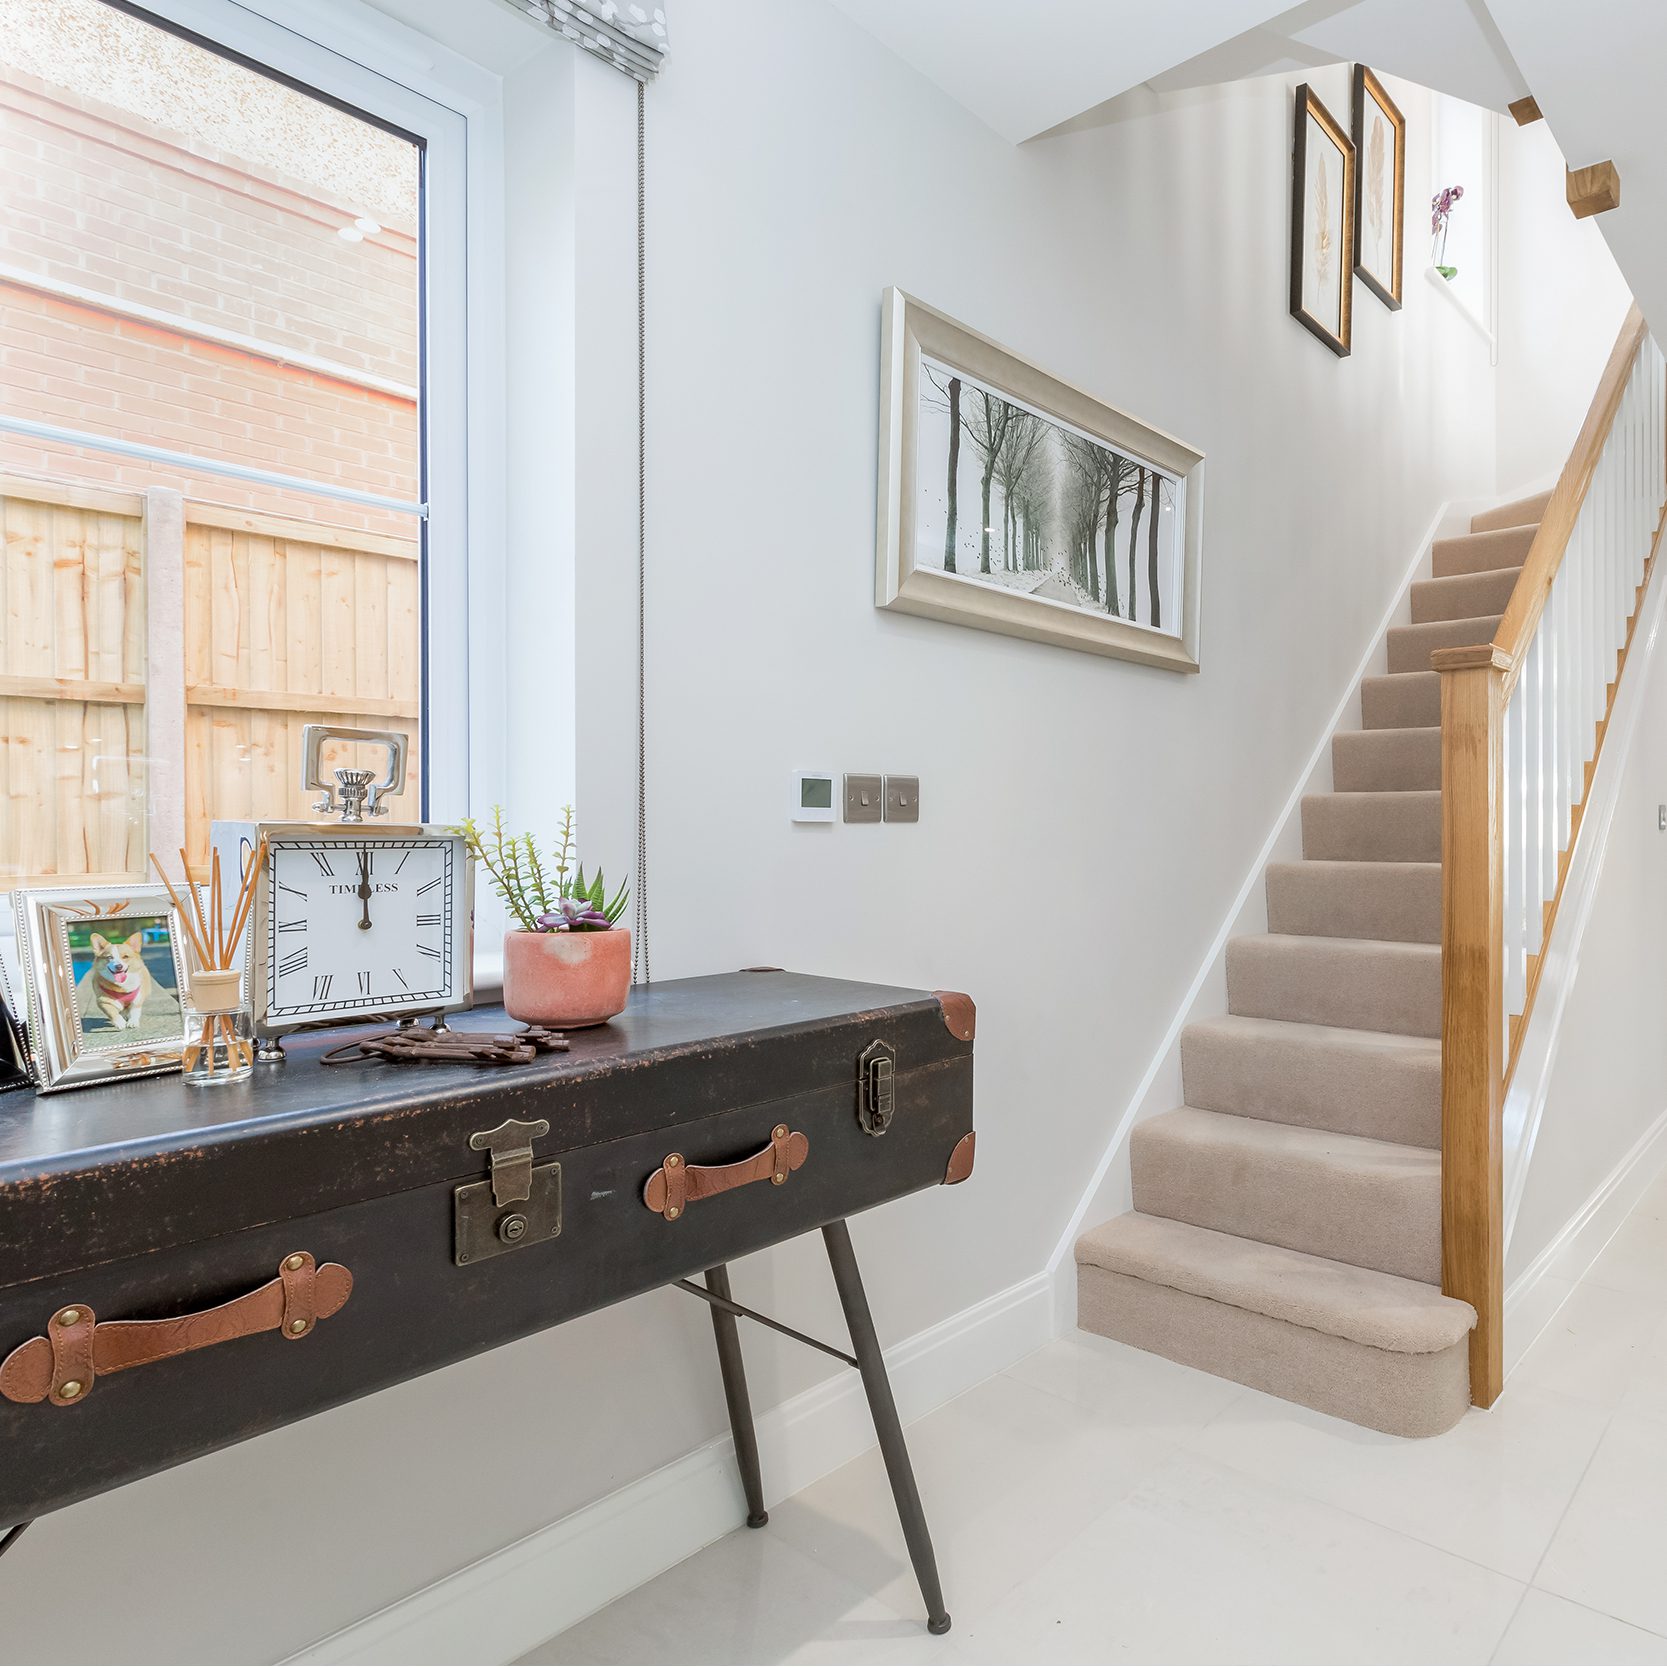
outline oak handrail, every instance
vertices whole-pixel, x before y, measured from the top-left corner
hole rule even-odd
[[[1509,699],[1543,614],[1593,476],[1612,427],[1634,360],[1648,328],[1636,301],[1628,311],[1579,434],[1555,486],[1492,642],[1508,659],[1503,695]]]
[[[1507,1046],[1505,1034],[1505,714],[1537,633],[1648,333],[1636,302],[1629,309],[1571,452],[1551,496],[1492,641],[1436,650],[1430,664],[1441,676],[1442,817],[1442,1289],[1472,1304],[1479,1316],[1469,1344],[1472,1400],[1490,1406],[1503,1388],[1503,1114],[1505,1092],[1537,990],[1544,949],[1561,897],[1569,846],[1559,844],[1555,889],[1545,908],[1540,953],[1530,959],[1524,1010]],[[1614,678],[1617,685],[1637,615],[1633,611],[1623,632]],[[1568,834],[1571,846],[1584,802],[1576,798]],[[1644,575],[1646,584],[1662,529],[1658,523]],[[1607,714],[1594,737],[1601,747]]]

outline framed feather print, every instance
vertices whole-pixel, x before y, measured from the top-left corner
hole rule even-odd
[[[1354,246],[1355,146],[1305,82],[1296,89],[1292,176],[1290,310],[1293,316],[1340,357],[1350,353],[1352,317],[1352,253]]]
[[[1354,67],[1351,128],[1358,166],[1352,259],[1354,272],[1393,311],[1402,306],[1405,161],[1405,118],[1371,69],[1359,63]]]

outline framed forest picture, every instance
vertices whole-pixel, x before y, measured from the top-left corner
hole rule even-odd
[[[1179,671],[1198,670],[1199,575],[1203,500],[1203,453],[1056,377],[895,288],[886,290],[883,313],[876,605],[892,610]]]
[[[1349,354],[1352,329],[1352,265],[1354,244],[1355,146],[1306,83],[1296,88],[1292,175],[1290,305],[1292,315],[1339,356]]]
[[[1354,272],[1392,310],[1402,306],[1405,164],[1405,118],[1373,72],[1365,64],[1354,67],[1351,130],[1356,153],[1357,185],[1352,256]]]

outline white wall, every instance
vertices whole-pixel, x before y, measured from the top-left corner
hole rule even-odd
[[[1500,119],[1498,340],[1498,465],[1500,490],[1510,495],[1551,485],[1572,445],[1632,297],[1595,220],[1574,221],[1565,204],[1565,162],[1545,121],[1522,128]]]
[[[1667,799],[1667,656],[1654,653],[1589,919],[1582,939],[1523,1198],[1508,1250],[1507,1279],[1520,1276],[1667,1110],[1667,935],[1667,834],[1658,826],[1659,808]]]
[[[888,1206],[854,1227],[882,1336],[899,1339],[1039,1270],[1437,504],[1495,485],[1495,383],[1485,343],[1421,281],[1411,236],[1404,312],[1357,293],[1354,357],[1340,362],[1286,315],[1290,85],[1278,78],[1176,96],[1138,118],[1013,149],[820,0],[678,0],[673,59],[649,97],[650,738],[654,970],[661,979],[758,963],[971,992],[979,1003],[979,1171],[970,1185]],[[0,1568],[0,1657],[230,1660],[279,1657],[685,1452],[724,1424],[705,1311],[665,1293],[580,1321],[78,1507],[39,1524]],[[879,295],[894,282],[1209,454],[1201,674],[1193,679],[882,613],[871,605]],[[568,790],[563,701],[577,685],[577,787],[592,859],[628,864],[633,848],[635,435],[634,90],[591,59],[546,53],[504,82],[511,161],[511,722],[515,813],[546,818]],[[784,814],[791,769],[916,770],[924,808],[918,827],[792,827]],[[735,1275],[740,1298],[837,1335],[837,1308],[814,1241],[749,1260]],[[824,1376],[822,1358],[749,1334],[755,1405],[766,1408]],[[1426,177],[1427,95],[1396,86],[1410,123],[1410,180]],[[1346,68],[1312,77],[1332,110],[1347,111]],[[570,523],[559,456],[570,433],[577,449]],[[584,326],[558,326],[569,294]]]

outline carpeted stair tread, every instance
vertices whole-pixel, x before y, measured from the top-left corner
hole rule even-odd
[[[1476,1322],[1471,1305],[1443,1295],[1436,1286],[1166,1219],[1133,1212],[1113,1219],[1084,1233],[1075,1247],[1077,1265],[1106,1269],[1387,1351],[1412,1354],[1435,1353],[1464,1341]]]
[[[1551,494],[1549,490],[1505,503],[1471,517],[1471,532],[1479,532],[1532,525],[1536,526],[1543,519]]]
[[[1450,619],[1391,627],[1388,633],[1388,670],[1391,674],[1429,670],[1431,654],[1435,649],[1492,642],[1499,624],[1499,614],[1474,618]]]
[[[1413,624],[1501,615],[1508,606],[1521,570],[1520,564],[1487,571],[1414,581],[1411,591],[1411,620]]]
[[[1438,791],[1441,784],[1441,751],[1439,726],[1410,726],[1338,731],[1332,738],[1333,787],[1336,792]]]
[[[1416,1280],[1439,1281],[1441,1269],[1440,1153],[1428,1148],[1185,1107],[1137,1124],[1130,1142],[1135,1211]]]
[[[1432,547],[1432,577],[1439,578],[1486,572],[1524,564],[1538,527],[1531,524],[1468,533],[1435,540]]]
[[[1436,789],[1304,795],[1301,806],[1302,846],[1304,857],[1311,860],[1439,862],[1441,855],[1441,794]]]
[[[1437,672],[1427,670],[1365,677],[1361,685],[1362,722],[1366,729],[1422,727],[1438,727],[1440,723],[1440,681]]]
[[[1441,867],[1439,862],[1307,860],[1300,862],[1270,864],[1266,872],[1268,929],[1271,933],[1439,944],[1441,932]]]
[[[1441,957],[1440,946],[1317,936],[1268,934],[1230,939],[1226,953],[1226,976],[1229,1011],[1241,1016],[1439,1037],[1441,1012]]]
[[[1180,1043],[1183,1092],[1187,1104],[1198,1108],[1439,1149],[1441,1132],[1441,1051],[1439,1040],[1377,1031],[1223,1014],[1186,1025]]]

